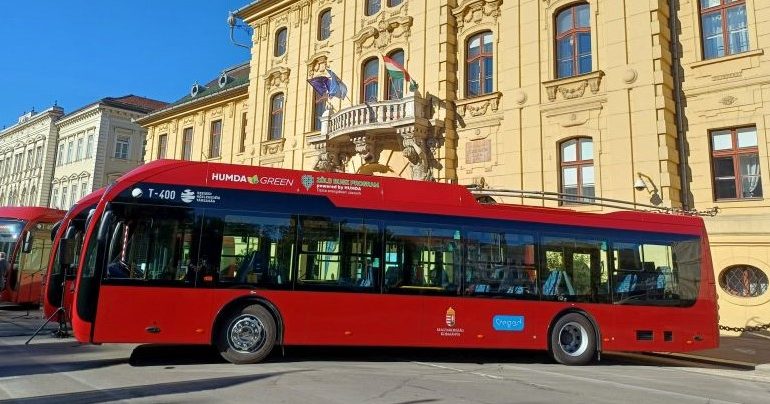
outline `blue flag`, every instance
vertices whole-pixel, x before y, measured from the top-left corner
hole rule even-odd
[[[329,78],[324,76],[318,76],[307,80],[310,85],[312,86],[316,93],[322,96],[329,94]]]
[[[347,87],[332,70],[327,68],[327,72],[329,75],[329,84],[328,88],[330,97],[336,97],[342,99],[346,97],[347,91]]]

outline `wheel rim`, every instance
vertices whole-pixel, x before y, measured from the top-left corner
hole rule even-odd
[[[258,318],[252,315],[241,315],[233,319],[228,330],[228,343],[232,349],[240,352],[249,353],[257,351],[265,345],[267,338],[267,334],[263,322]]]
[[[575,357],[582,355],[588,348],[589,340],[587,331],[583,326],[576,322],[569,322],[562,326],[559,332],[559,345],[562,351],[568,355]]]

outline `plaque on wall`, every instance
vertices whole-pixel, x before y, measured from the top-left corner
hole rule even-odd
[[[480,140],[474,140],[466,143],[466,164],[482,163],[491,161],[491,139],[482,139]]]

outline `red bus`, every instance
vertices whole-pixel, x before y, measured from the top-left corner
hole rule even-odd
[[[45,317],[51,317],[61,307],[64,311],[65,318],[52,319],[58,321],[69,321],[74,296],[77,262],[82,246],[86,223],[104,192],[104,187],[83,197],[67,211],[62,220],[55,225],[52,234],[52,246],[44,288],[43,296]]]
[[[640,212],[585,213],[572,210],[478,203],[466,188],[455,185],[366,176],[181,161],[155,161],[129,172],[104,194],[87,229],[76,288],[73,328],[78,341],[96,343],[214,344],[231,363],[259,362],[277,345],[321,345],[498,348],[549,350],[559,363],[584,364],[596,359],[601,351],[684,351],[712,348],[718,345],[716,294],[707,238],[701,217]]]
[[[0,279],[0,300],[20,304],[39,304],[41,299],[41,283],[45,275],[51,246],[50,234],[54,224],[64,216],[64,211],[40,207],[2,207],[0,211],[0,251],[5,257],[5,263],[0,264],[5,266],[5,279]]]

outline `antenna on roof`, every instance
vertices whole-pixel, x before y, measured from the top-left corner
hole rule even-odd
[[[236,27],[245,28],[243,24],[238,24],[237,19],[235,13],[231,11],[228,17],[227,22],[230,28],[230,40],[234,45],[248,49],[250,49],[250,46],[239,43],[235,41],[234,35],[234,31]]]

